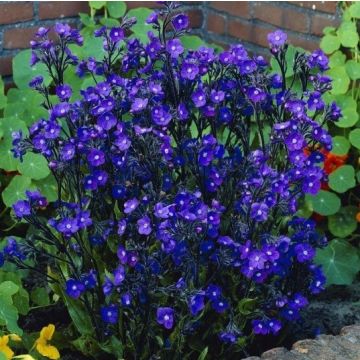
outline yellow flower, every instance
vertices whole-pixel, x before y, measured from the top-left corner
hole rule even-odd
[[[58,349],[54,346],[53,346],[48,343],[52,338],[55,331],[55,327],[53,324],[49,324],[47,327],[43,327],[38,338],[35,343],[36,347],[36,350],[42,355],[51,359],[56,360],[60,358],[60,355]]]
[[[7,360],[9,360],[13,357],[14,353],[8,345],[9,340],[9,336],[7,335],[0,337],[0,352],[2,352],[5,356]]]
[[[12,333],[14,334],[9,334],[10,339],[13,341],[19,342],[21,341],[21,337],[19,335]]]
[[[20,354],[22,355],[15,356],[11,359],[27,360],[35,360],[31,355],[27,354]]]

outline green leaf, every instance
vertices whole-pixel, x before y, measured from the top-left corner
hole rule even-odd
[[[102,8],[106,5],[106,1],[89,1],[89,6],[94,9],[98,10]]]
[[[335,239],[330,242],[326,248],[317,251],[316,263],[321,264],[327,280],[327,285],[335,284],[340,285],[347,285],[351,284],[360,269],[360,259],[355,248],[349,244],[346,240],[340,239]]]
[[[357,103],[355,99],[349,94],[350,95],[342,94],[338,94],[334,96],[332,93],[330,96],[332,99],[332,101],[336,101],[337,104],[343,109],[351,109],[356,111],[357,107]]]
[[[346,155],[348,152],[350,148],[350,143],[348,139],[342,136],[337,136],[333,137],[333,148],[331,152],[335,154],[336,155]]]
[[[31,291],[30,298],[32,302],[36,305],[41,306],[46,306],[50,304],[50,301],[48,293],[46,289],[42,287],[36,287]]]
[[[344,65],[344,64],[346,60],[346,55],[340,51],[335,51],[329,58],[329,64],[330,68],[334,68],[335,67]]]
[[[339,49],[340,47],[340,39],[338,36],[329,34],[323,37],[320,43],[320,47],[326,54],[330,54]]]
[[[101,24],[110,28],[112,27],[116,27],[120,25],[120,23],[117,19],[109,18],[101,18],[100,21]]]
[[[306,195],[306,200],[310,202],[314,211],[319,214],[324,216],[328,216],[336,213],[340,208],[341,202],[339,198],[336,194],[324,190],[320,190],[317,195]]]
[[[0,285],[0,296],[3,297],[11,297],[19,291],[19,286],[12,281],[7,281],[9,280],[2,282]]]
[[[18,318],[18,310],[13,304],[12,296],[16,294],[19,290],[19,286],[14,283],[15,282],[9,281],[5,281],[0,284],[0,323],[6,326],[9,332],[15,333],[21,335],[22,335],[22,330],[18,326],[17,322]]]
[[[324,35],[333,34],[335,33],[336,29],[335,27],[330,26],[326,26],[325,28],[324,26],[323,33]]]
[[[344,108],[343,106],[342,110],[342,114],[343,116],[335,123],[336,125],[337,126],[341,128],[346,128],[354,126],[357,122],[359,118],[358,114],[356,110],[357,109],[349,108]]]
[[[46,177],[50,174],[50,169],[49,169],[47,161],[43,155],[39,154],[32,153],[28,153],[23,157],[23,161],[18,165],[18,169],[21,174],[29,177],[36,180],[42,179]]]
[[[360,18],[360,3],[357,1],[356,1],[352,3],[352,4],[349,8],[350,15],[354,18]]]
[[[137,19],[137,23],[131,27],[131,29],[134,34],[134,36],[139,38],[142,42],[146,42],[148,38],[147,35],[147,31],[152,30],[151,25],[150,27],[147,23],[146,25],[146,20],[148,17],[153,11],[147,8],[141,7],[139,8],[131,9],[127,14],[128,17],[134,17]]]
[[[188,49],[197,50],[200,46],[204,45],[204,41],[199,37],[195,35],[185,35],[180,38],[183,45],[186,49]]]
[[[29,178],[25,176],[18,175],[13,177],[9,184],[4,190],[1,194],[5,205],[8,207],[11,207],[17,201],[21,199],[25,199],[25,191],[30,188],[31,182],[30,178]]]
[[[7,207],[11,207],[15,202],[21,199],[25,199],[25,191],[30,188],[31,183],[31,179],[25,176],[20,176],[18,175],[13,178],[9,184],[4,190],[2,193],[2,198],[4,203]]]
[[[340,66],[341,67],[336,67],[329,70],[327,73],[332,79],[333,80],[332,85],[333,86],[332,90],[332,94],[344,94],[347,92],[350,82],[349,76],[347,74],[345,68]]]
[[[6,325],[7,328],[9,332],[19,334],[17,335],[22,335],[22,331],[18,326],[17,322],[19,317],[17,308],[13,305],[10,297],[10,302],[9,299],[5,297],[1,297],[0,300],[0,315],[1,323],[5,325]]]
[[[14,81],[18,88],[23,89],[28,89],[28,84],[32,78],[39,75],[43,76],[45,85],[49,85],[51,82],[51,78],[49,74],[45,65],[39,62],[31,68],[30,64],[31,50],[25,50],[20,52],[14,57],[13,62],[13,77]]]
[[[360,149],[360,129],[357,128],[357,129],[352,130],[349,134],[349,139],[352,145],[358,149]]]
[[[14,295],[13,300],[14,305],[18,310],[18,312],[22,315],[27,315],[29,311],[29,295],[27,291],[23,288],[21,286],[18,293]]]
[[[337,169],[329,175],[329,187],[333,190],[339,193],[343,193],[352,188],[355,186],[355,171],[352,165],[343,165]]]
[[[341,45],[352,48],[357,46],[359,39],[355,23],[351,21],[346,21],[342,22],[337,32],[340,39]]]
[[[208,347],[207,347],[205,348],[204,348],[200,355],[199,354],[198,360],[205,360],[207,356],[208,352]]]
[[[351,206],[348,206],[341,208],[339,212],[334,215],[328,216],[328,226],[329,230],[334,236],[344,238],[352,234],[357,228],[357,224],[356,215],[358,211],[357,207]]]
[[[84,58],[85,57],[94,57],[95,59],[100,61],[104,58],[105,52],[103,48],[103,42],[101,38],[99,37],[95,37],[91,37],[86,39],[82,48]]]
[[[4,140],[0,142],[0,168],[5,170],[6,171],[13,171],[17,170],[17,166],[18,166],[20,162],[19,160],[14,158],[14,154],[11,150],[12,148],[12,144],[9,138],[7,141]]]
[[[237,307],[240,313],[241,314],[246,316],[252,313],[256,304],[256,299],[248,298],[244,298],[238,303]]]
[[[359,63],[355,60],[350,60],[346,62],[345,66],[347,73],[352,80],[356,80],[360,78],[360,63]]]
[[[5,140],[9,141],[9,143],[12,143],[12,133],[14,132],[21,131],[25,137],[26,136],[28,135],[28,129],[24,121],[22,121],[14,117],[7,117],[5,118],[1,118],[0,120],[0,124],[1,128],[3,131],[3,136]]]
[[[7,98],[4,92],[4,85],[1,75],[0,77],[0,109],[2,109],[6,106]]]
[[[84,13],[79,13],[80,20],[82,23],[83,24],[88,27],[95,27],[96,23],[95,22],[88,14]]]
[[[34,181],[31,183],[35,186],[34,187],[38,188],[41,193],[41,194],[45,196],[48,202],[52,202],[57,200],[58,196],[58,189],[56,181],[53,175],[52,174],[50,175],[44,179],[38,180],[39,181]]]
[[[126,11],[126,3],[123,1],[111,1],[107,3],[107,8],[110,16],[114,18],[119,18],[123,17]]]

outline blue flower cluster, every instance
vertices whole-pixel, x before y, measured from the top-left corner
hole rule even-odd
[[[60,273],[65,265],[63,286],[68,297],[81,300],[93,316],[94,326],[104,334],[114,334],[125,344],[140,352],[145,333],[154,350],[155,335],[177,329],[177,334],[190,335],[207,326],[203,342],[208,343],[207,337],[216,336],[225,343],[232,344],[251,334],[278,334],[286,322],[297,320],[308,302],[307,296],[322,291],[325,281],[321,269],[313,264],[316,248],[324,245],[327,240],[318,234],[312,221],[296,217],[298,199],[306,193],[316,194],[324,177],[321,148],[331,149],[331,138],[323,125],[339,119],[341,113],[336,104],[325,104],[322,95],[331,88],[331,80],[321,73],[327,69],[327,58],[321,51],[305,54],[297,53],[291,65],[286,62],[287,35],[279,30],[268,35],[271,53],[281,69],[279,74],[270,73],[268,61],[263,56],[250,56],[242,45],[234,45],[219,54],[212,48],[201,47],[196,50],[186,50],[179,38],[187,29],[189,22],[187,15],[177,13],[177,4],[165,3],[164,9],[156,10],[147,20],[158,35],[150,31],[147,44],[126,35],[134,20],[125,18],[120,27],[96,29],[95,36],[103,38],[105,57],[101,62],[93,58],[80,61],[69,51],[69,44],[81,44],[81,36],[66,25],[55,26],[61,47],[48,38],[48,29],[40,29],[33,47],[32,63],[43,61],[53,78],[57,102],[50,101],[50,91],[37,76],[30,85],[44,96],[49,117],[38,121],[31,127],[29,138],[23,139],[20,133],[14,135],[14,154],[19,158],[28,151],[44,154],[58,186],[58,201],[54,203],[52,217],[46,220],[38,215],[37,209],[46,206],[46,200],[38,193],[28,193],[28,200],[21,200],[14,205],[15,216],[37,225],[45,241],[38,244],[50,256],[49,246],[59,250],[59,256],[54,260]],[[73,89],[62,80],[69,63],[77,65],[77,74],[81,77],[94,78],[94,84],[80,91],[80,99],[72,101]],[[295,90],[285,77],[287,66],[292,66],[301,90]],[[245,312],[238,306],[245,300],[254,305]]]

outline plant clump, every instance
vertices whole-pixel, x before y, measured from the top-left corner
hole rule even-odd
[[[38,75],[29,85],[44,96],[44,106],[50,115],[31,125],[28,137],[19,132],[14,134],[14,155],[20,159],[30,152],[43,155],[56,181],[58,194],[56,201],[50,204],[38,190],[28,189],[27,198],[14,203],[13,210],[16,217],[32,225],[37,230],[22,240],[10,239],[1,256],[4,260],[16,263],[21,268],[32,268],[30,264],[45,256],[48,262],[47,276],[54,290],[62,297],[77,330],[91,345],[91,357],[106,352],[123,358],[184,358],[214,348],[220,358],[241,350],[257,335],[278,335],[287,324],[298,320],[310,294],[317,294],[324,288],[325,278],[320,267],[313,263],[316,248],[325,246],[327,240],[315,230],[315,222],[298,217],[298,200],[305,194],[317,194],[326,175],[322,168],[323,150],[331,150],[331,138],[323,125],[339,120],[341,113],[335,103],[326,104],[321,97],[331,88],[331,79],[321,73],[327,69],[327,58],[320,50],[310,54],[296,53],[291,65],[296,78],[302,83],[298,91],[286,79],[287,35],[279,30],[268,35],[271,54],[278,64],[280,73],[270,73],[268,60],[261,56],[252,56],[239,44],[217,54],[211,46],[186,51],[180,38],[188,30],[189,20],[174,3],[165,3],[163,9],[155,11],[146,21],[153,27],[145,44],[130,35],[134,19],[125,17],[120,27],[97,29],[94,36],[103,38],[104,58],[79,61],[71,49],[83,43],[81,35],[67,25],[55,25],[58,42],[50,41],[47,29],[39,29],[36,41],[32,41],[32,63],[43,62],[53,81],[48,87]],[[94,84],[80,90],[72,89],[64,80],[64,74],[74,66],[79,77],[90,76]]]

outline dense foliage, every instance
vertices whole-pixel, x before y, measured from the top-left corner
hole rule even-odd
[[[342,109],[343,115],[342,119],[329,127],[329,132],[334,136],[332,152],[324,151],[324,170],[328,175],[328,179],[322,183],[322,190],[314,199],[307,199],[310,206],[317,214],[314,218],[318,221],[319,227],[323,229],[331,240],[326,248],[318,253],[317,262],[321,263],[328,279],[328,284],[350,284],[354,279],[360,268],[358,224],[360,220],[360,208],[359,185],[360,181],[359,154],[360,147],[359,108],[360,89],[359,85],[360,75],[359,38],[358,30],[360,15],[360,2],[342,2],[342,22],[338,28],[328,27],[324,29],[324,35],[320,45],[323,51],[329,55],[329,69],[326,73],[334,79],[332,88],[325,97],[325,101],[336,101]]]
[[[24,239],[9,238],[0,256],[3,262],[14,263],[21,269],[41,271],[37,264],[46,259],[48,266],[45,275],[55,293],[62,297],[81,337],[74,344],[88,356],[99,357],[104,351],[120,358],[191,358],[198,352],[203,359],[209,350],[215,349],[218,357],[225,357],[241,349],[257,335],[278,335],[286,323],[297,320],[309,294],[316,294],[324,288],[325,278],[320,268],[312,263],[316,248],[326,245],[326,239],[315,231],[315,222],[297,217],[298,201],[304,194],[316,195],[327,175],[321,166],[325,151],[331,151],[331,138],[323,126],[338,121],[342,113],[335,103],[325,104],[322,97],[331,88],[330,79],[320,74],[328,68],[328,60],[320,50],[309,55],[296,52],[290,62],[285,33],[279,31],[269,34],[270,51],[279,72],[274,75],[263,56],[250,57],[242,45],[236,45],[217,55],[212,47],[186,51],[179,38],[186,32],[189,20],[172,2],[148,17],[147,23],[153,27],[146,41],[127,36],[135,24],[135,18],[127,17],[110,29],[99,27],[89,42],[100,41],[103,46],[102,52],[81,62],[75,54],[83,41],[82,34],[66,25],[58,24],[53,28],[59,40],[55,43],[48,38],[49,29],[41,28],[32,44],[31,64],[48,71],[30,80],[31,93],[42,97],[43,112],[32,126],[13,133],[13,150],[19,165],[34,176],[51,176],[54,182],[53,205],[35,185],[13,205],[14,216],[31,225],[31,230]],[[73,65],[79,77],[88,79],[82,87],[69,86]],[[290,70],[295,81],[288,81],[287,74]]]

